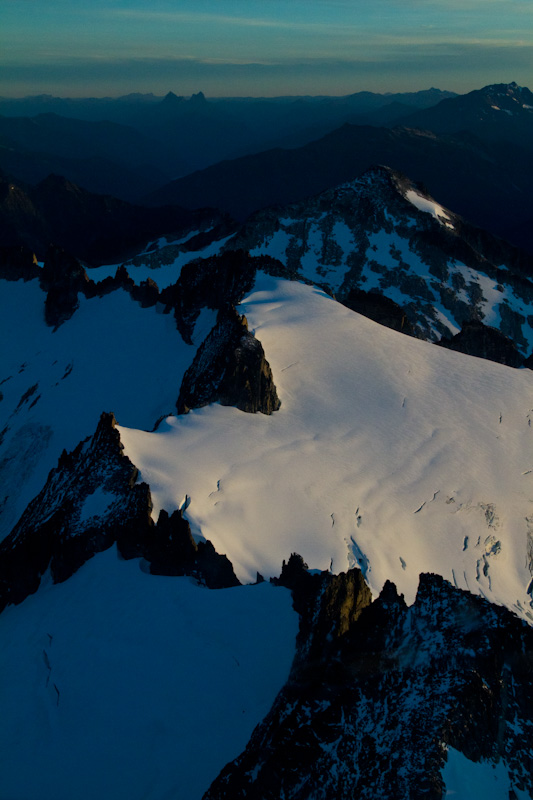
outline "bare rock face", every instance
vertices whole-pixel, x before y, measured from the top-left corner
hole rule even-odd
[[[263,723],[256,728],[244,753],[227,765],[204,796],[204,800],[251,798],[305,800],[331,800],[335,798],[406,800],[421,798],[440,800],[446,792],[442,773],[450,746],[471,760],[488,762],[487,767],[503,762],[509,776],[510,797],[533,791],[533,755],[531,749],[533,694],[533,631],[508,611],[455,588],[436,575],[422,575],[415,604],[408,608],[392,583],[387,583],[374,603],[358,569],[343,575],[310,575],[299,556],[292,556],[277,582],[292,586],[294,604],[301,617],[297,652],[290,677]]]
[[[121,289],[129,293],[132,298],[144,308],[154,306],[160,299],[159,291],[155,282],[150,278],[136,285],[124,266],[118,266],[115,276],[107,278],[97,284],[90,280],[86,271],[77,259],[62,249],[51,245],[48,250],[43,269],[39,271],[41,286],[46,293],[45,304],[45,319],[47,324],[55,328],[72,317],[79,305],[78,295],[81,294],[87,298],[102,297],[114,291]]]
[[[173,313],[176,320],[177,327],[185,342],[191,344],[195,323],[202,308],[209,308],[213,310],[226,310],[239,304],[244,296],[253,288],[257,270],[284,277],[296,277],[288,274],[287,269],[277,260],[268,256],[250,256],[248,252],[242,249],[229,249],[218,256],[199,258],[184,265],[176,283],[162,290],[160,299],[165,305],[165,313]]]
[[[122,289],[144,308],[154,306],[160,299],[159,291],[155,282],[150,278],[136,285],[124,266],[119,266],[114,277],[109,277],[96,284],[89,278],[85,269],[74,256],[57,246],[49,245],[43,269],[38,266],[35,254],[30,249],[23,246],[0,247],[0,279],[15,281],[19,280],[28,281],[38,278],[42,289],[45,294],[45,319],[47,324],[55,328],[72,317],[79,305],[79,293],[88,298],[101,297],[118,289]]]
[[[149,525],[150,505],[149,489],[146,484],[136,484],[137,470],[123,454],[113,414],[103,414],[94,436],[80,443],[72,453],[63,452],[55,469],[51,471],[41,492],[29,505],[10,535],[0,544],[0,567],[1,605],[20,602],[39,587],[41,575],[50,567],[55,582],[65,580],[94,554],[106,549],[127,530],[135,528],[137,537],[142,538],[141,531]]]
[[[79,304],[78,299],[78,292],[84,293],[89,283],[89,279],[85,270],[75,258],[61,248],[51,245],[47,252],[41,276],[41,285],[47,292],[45,303],[45,317],[47,324],[53,327],[57,327],[63,322],[70,319]]]
[[[192,364],[184,376],[177,403],[178,414],[185,413],[192,408],[198,408],[214,402],[236,407],[243,411],[270,414],[279,408],[280,404],[270,367],[267,361],[261,344],[248,330],[246,318],[239,315],[233,307],[219,312],[217,323],[200,348]]]
[[[161,300],[165,303],[167,312],[173,311],[176,320],[177,328],[186,342],[190,344],[195,322],[201,309],[205,307],[215,310],[227,309],[238,304],[246,292],[250,291],[254,282],[257,266],[256,260],[241,249],[206,259],[199,259],[184,265],[177,283],[162,291]]]
[[[461,331],[452,338],[443,338],[438,344],[448,349],[490,360],[513,367],[519,367],[523,365],[524,359],[518,351],[513,341],[498,330],[485,325],[480,321],[474,319],[464,323]]]
[[[133,300],[137,301],[143,308],[152,307],[160,300],[159,290],[156,283],[150,278],[143,281],[137,286],[124,265],[120,265],[117,269],[115,275],[107,277],[103,280],[97,283],[90,281],[85,290],[86,297],[102,297],[115,291],[121,289],[129,293]]]
[[[300,623],[297,643],[298,647],[294,662],[292,666],[290,679],[299,683],[303,675],[319,674],[327,658],[326,653],[336,649],[338,637],[345,635],[359,617],[363,609],[371,604],[372,596],[360,570],[354,569],[336,576],[326,572],[312,574],[308,570],[308,566],[298,554],[293,553],[287,563],[283,562],[282,570],[279,578],[271,580],[275,585],[284,586],[292,591],[294,609],[300,614]]]
[[[235,575],[230,560],[224,555],[219,555],[210,541],[201,541],[196,543],[191,533],[189,524],[184,518],[180,510],[175,511],[170,515],[162,509],[157,524],[151,528],[143,546],[143,556],[150,564],[150,574],[173,576],[191,575],[201,583],[212,589],[224,588],[241,585]],[[127,542],[122,542],[122,552],[127,547]]]
[[[212,588],[239,585],[230,563],[225,556],[219,556],[209,542],[196,545],[187,522],[178,510],[170,516],[162,511],[156,525],[151,518],[152,503],[149,487],[144,483],[137,483],[138,471],[124,453],[113,414],[103,413],[95,434],[82,442],[70,454],[64,451],[39,495],[32,501],[11,533],[0,545],[0,610],[9,603],[19,603],[38,589],[42,575],[49,569],[55,582],[65,581],[91,557],[115,544],[124,558],[143,557],[150,563],[150,571],[156,574],[175,575],[191,575]]]
[[[131,291],[132,298],[139,303],[142,308],[146,308],[155,306],[159,300],[159,290],[157,285],[150,277],[139,284],[140,285],[135,285]]]
[[[382,325],[409,335],[414,335],[414,330],[412,325],[408,319],[405,311],[396,303],[391,299],[384,295],[374,292],[367,292],[353,287],[342,301],[348,308],[369,318]]]

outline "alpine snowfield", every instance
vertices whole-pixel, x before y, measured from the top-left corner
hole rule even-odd
[[[0,655],[0,750],[1,798],[38,800],[94,800],[98,798],[127,798],[131,800],[199,800],[227,761],[238,755],[287,678],[294,651],[297,621],[288,590],[267,585],[213,591],[197,586],[191,579],[148,575],[141,570],[139,560],[121,561],[114,547],[94,557],[65,583],[45,586],[19,606],[6,608],[0,618],[0,637],[3,643]]]
[[[375,595],[390,578],[412,603],[421,572],[436,572],[460,588],[482,595],[532,621],[528,551],[533,525],[533,373],[454,353],[391,331],[345,308],[314,287],[260,275],[254,290],[239,307],[266,351],[282,405],[272,416],[245,414],[233,408],[214,405],[166,420],[155,433],[120,427],[124,449],[151,487],[155,511],[185,506],[194,533],[212,541],[218,552],[226,553],[242,581],[254,581],[257,570],[267,577],[279,573],[281,562],[296,550],[311,567],[339,572],[358,564]]]
[[[2,355],[0,422],[2,453],[0,460],[0,539],[8,534],[32,498],[40,491],[51,468],[55,467],[63,449],[71,450],[84,438],[94,433],[101,411],[113,410],[124,423],[151,429],[160,415],[172,412],[184,372],[194,357],[195,347],[184,343],[171,316],[158,313],[155,308],[143,309],[123,290],[88,300],[79,295],[79,307],[71,318],[54,331],[44,323],[45,294],[36,280],[27,283],[0,281],[0,340],[10,343]],[[199,345],[213,324],[213,314],[206,313],[197,320],[194,338]]]

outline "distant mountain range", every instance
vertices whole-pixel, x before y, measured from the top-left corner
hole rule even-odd
[[[15,182],[38,184],[52,172],[96,194],[109,194],[140,205],[178,205],[188,208],[215,207],[242,221],[257,209],[294,202],[353,178],[375,164],[384,164],[422,182],[440,201],[474,223],[533,253],[533,204],[529,177],[533,171],[533,96],[529,90],[513,83],[491,85],[462,96],[433,89],[424,92],[384,95],[362,92],[342,97],[207,100],[201,92],[187,99],[170,92],[163,98],[133,95],[117,99],[66,100],[44,97],[0,101],[0,167]],[[38,110],[37,116],[21,117],[18,113]]]
[[[164,180],[166,175],[183,173],[185,163],[179,153],[130,126],[108,121],[88,121],[63,117],[53,113],[42,113],[34,117],[0,117],[0,167],[9,174],[28,183],[37,183],[52,173],[59,174],[91,191],[131,200],[136,199],[144,186],[148,191]]]
[[[294,105],[318,106],[321,111],[329,107],[348,108],[358,113],[369,113],[392,104],[399,103],[412,108],[423,108],[431,106],[446,98],[457,96],[452,92],[432,88],[416,92],[382,94],[362,91],[343,96],[316,96],[246,97],[208,98],[201,92],[186,98],[171,91],[164,96],[149,94],[132,93],[118,98],[62,98],[49,95],[39,95],[15,99],[0,97],[0,114],[13,117],[30,116],[45,113],[53,113],[66,117],[95,121],[105,119],[124,123],[151,113],[160,114],[163,108],[168,113],[172,107],[176,113],[186,113],[186,109],[205,103],[227,109],[240,107],[241,109],[265,106],[264,114],[275,115]],[[177,103],[182,107],[178,112]]]
[[[134,95],[116,99],[64,99],[45,96],[16,100],[0,99],[0,167],[13,176],[28,182],[38,182],[54,171],[94,192],[109,193],[132,202],[164,182],[224,159],[260,151],[274,145],[299,146],[323,135],[347,121],[361,118],[391,104],[400,103],[402,111],[425,108],[452,94],[433,89],[424,92],[395,95],[381,95],[364,92],[342,98],[286,98],[263,100],[254,98],[208,101],[201,92],[187,99],[170,92],[163,98],[147,95]]]

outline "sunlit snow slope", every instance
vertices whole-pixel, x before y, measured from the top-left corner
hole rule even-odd
[[[7,607],[0,616],[0,719],[0,795],[3,799],[60,800],[111,798],[134,800],[199,800],[227,761],[239,755],[288,676],[298,623],[288,590],[267,585],[212,591],[198,586],[190,579],[143,574],[137,559],[126,562],[118,559],[115,547],[94,557],[65,583],[45,586],[18,606]]]
[[[272,416],[252,415],[217,405],[168,419],[154,434],[124,427],[119,430],[128,454],[152,489],[156,513],[161,507],[171,510],[191,498],[186,512],[194,530],[212,541],[218,552],[227,553],[241,580],[255,579],[256,569],[266,575],[278,574],[281,561],[296,550],[312,567],[339,571],[358,563],[375,594],[389,577],[412,602],[421,571],[437,572],[459,587],[483,595],[533,620],[527,588],[531,580],[528,558],[533,526],[533,374],[444,350],[386,329],[343,307],[315,288],[264,276],[240,307],[265,349],[282,404]]]

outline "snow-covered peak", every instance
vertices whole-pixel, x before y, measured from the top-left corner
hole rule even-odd
[[[374,191],[390,189],[393,186],[392,177],[399,174],[385,165],[375,165],[367,170],[361,175],[350,181],[345,182],[338,187],[332,190],[335,196],[347,191],[351,191],[359,193],[366,189],[370,189]]]
[[[477,320],[511,338],[522,357],[528,357],[533,347],[533,332],[526,320],[533,315],[533,284],[524,274],[514,275],[516,253],[497,240],[473,228],[431,196],[426,189],[388,167],[378,165],[351,181],[295,204],[256,212],[238,234],[226,243],[225,249],[244,249],[254,256],[266,255],[281,261],[290,277],[315,283],[353,308],[353,292],[374,293],[397,305],[397,313],[410,324],[401,327],[421,338],[437,341],[455,336],[467,320]]]
[[[503,112],[509,115],[522,114],[526,111],[530,110],[533,105],[533,95],[527,87],[523,87],[514,82],[507,84],[497,84],[487,86],[477,92],[471,94],[477,96],[485,103],[487,111],[496,112]]]
[[[480,91],[484,92],[504,96],[504,95],[509,96],[521,93],[524,91],[528,91],[526,87],[521,87],[514,81],[507,84],[493,84],[485,87]]]

